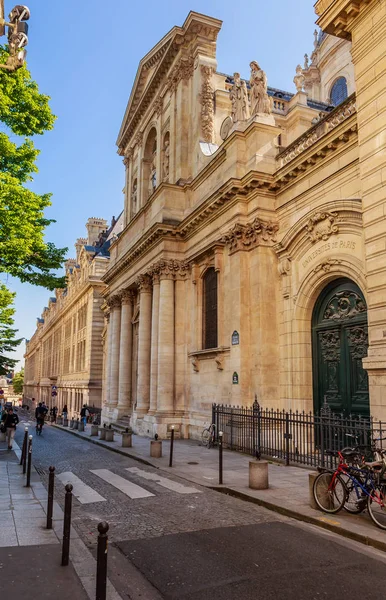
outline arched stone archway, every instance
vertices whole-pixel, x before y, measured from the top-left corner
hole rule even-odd
[[[369,390],[367,373],[362,366],[362,360],[367,354],[368,343],[367,322],[367,308],[364,296],[359,287],[351,280],[347,278],[338,278],[327,284],[320,294],[315,304],[312,317],[312,358],[314,411],[318,413],[325,399],[333,411],[342,413],[347,416],[351,414],[365,416],[369,416]]]

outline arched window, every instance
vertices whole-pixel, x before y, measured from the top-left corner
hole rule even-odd
[[[206,272],[203,279],[203,349],[217,348],[218,344],[218,320],[217,293],[218,289],[217,278],[217,273],[214,268],[209,268]]]
[[[337,106],[345,100],[348,96],[347,82],[345,77],[339,77],[334,83],[331,89],[330,96],[330,101],[332,105]]]

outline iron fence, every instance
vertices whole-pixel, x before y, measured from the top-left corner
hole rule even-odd
[[[338,461],[337,451],[345,447],[357,445],[369,447],[373,439],[382,438],[386,435],[386,422],[378,421],[371,417],[363,418],[356,416],[345,417],[332,412],[326,403],[319,414],[288,410],[262,409],[256,401],[251,408],[212,404],[212,417],[217,437],[219,431],[223,431],[223,446],[232,450],[285,462],[286,465],[297,464],[308,466],[315,466],[335,467]],[[381,440],[378,447],[382,447]]]

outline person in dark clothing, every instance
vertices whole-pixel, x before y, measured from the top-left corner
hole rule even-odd
[[[45,406],[44,407],[42,402],[39,402],[39,404],[35,411],[35,416],[37,424],[36,428],[38,432],[42,430],[44,424],[44,420],[46,415],[48,411],[46,407]]]
[[[19,423],[19,419],[17,414],[13,412],[13,408],[9,408],[8,413],[4,422],[4,426],[6,431],[6,438],[8,445],[8,449],[11,450],[12,448],[12,443],[15,435],[17,424]]]
[[[68,414],[68,410],[67,405],[66,403],[63,408],[62,413],[64,419],[67,419]]]
[[[90,414],[88,409],[86,405],[83,405],[83,408],[82,408],[80,413],[81,419],[85,426],[86,426],[87,422],[87,418],[89,415]]]
[[[57,423],[56,422],[56,419],[58,410],[56,406],[55,407],[54,406],[52,410],[53,422]]]

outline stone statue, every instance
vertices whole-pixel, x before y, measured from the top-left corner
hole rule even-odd
[[[163,160],[163,178],[166,182],[167,181],[169,176],[169,167],[170,149],[170,145],[169,140],[167,137],[164,141]]]
[[[250,64],[251,69],[250,82],[251,89],[250,93],[251,113],[252,117],[258,114],[271,114],[271,104],[267,92],[267,78],[265,72],[260,67],[256,61],[252,61]]]
[[[299,92],[303,91],[303,89],[305,81],[305,77],[303,73],[303,69],[302,69],[301,65],[297,65],[296,70],[296,74],[293,80],[297,90],[297,92]]]
[[[230,93],[230,97],[232,104],[232,119],[233,123],[240,121],[244,121],[249,119],[250,115],[249,106],[248,93],[245,81],[241,81],[240,74],[238,73],[234,73],[234,84],[232,88]]]
[[[318,45],[318,32],[315,28],[314,35],[314,49],[316,49]]]
[[[133,186],[132,190],[131,199],[132,211],[134,215],[137,211],[137,180],[135,180]]]
[[[307,70],[309,67],[309,58],[307,52],[304,56],[304,70]]]
[[[153,194],[156,188],[157,183],[156,162],[156,154],[154,151],[151,165],[150,172],[148,190],[148,199]]]

